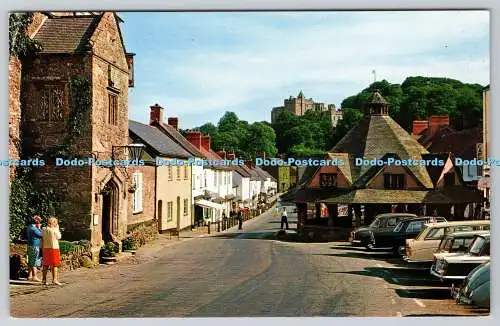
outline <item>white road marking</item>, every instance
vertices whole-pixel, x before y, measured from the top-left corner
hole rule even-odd
[[[392,304],[396,304],[396,303],[395,299],[391,299],[392,303]]]
[[[377,263],[376,266],[380,268],[384,268],[383,267],[381,264]]]
[[[424,307],[426,307],[424,303],[417,299],[413,299],[415,303],[419,306],[423,308]]]
[[[402,313],[401,312],[397,312],[397,317],[402,317]]]

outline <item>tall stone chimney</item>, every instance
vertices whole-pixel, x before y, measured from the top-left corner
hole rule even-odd
[[[157,104],[150,106],[150,125],[154,123],[163,123],[163,108]]]

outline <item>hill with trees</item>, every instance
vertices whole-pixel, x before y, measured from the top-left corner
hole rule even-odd
[[[217,125],[209,123],[203,125],[197,129],[212,136],[212,147],[216,150],[233,150],[239,157],[254,158],[256,153],[265,152],[267,157],[273,157],[279,153],[295,157],[305,157],[321,155],[331,148],[353,127],[363,118],[366,101],[373,90],[378,89],[381,94],[389,102],[389,115],[399,124],[410,133],[413,120],[425,120],[431,115],[449,115],[451,127],[457,130],[472,128],[482,124],[482,85],[463,83],[455,79],[416,76],[406,78],[402,84],[392,84],[385,80],[375,82],[356,94],[348,97],[342,101],[343,118],[333,129],[328,113],[321,111],[308,111],[304,116],[296,116],[289,112],[281,112],[273,124],[264,121],[250,124],[246,121],[240,120],[234,112],[226,112]]]

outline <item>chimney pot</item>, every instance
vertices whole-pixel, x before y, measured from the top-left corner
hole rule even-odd
[[[150,124],[157,123],[162,124],[163,122],[163,108],[157,104],[150,106]]]
[[[178,129],[178,118],[176,117],[171,117],[169,118],[168,119],[168,125],[169,125],[176,129],[177,131]]]

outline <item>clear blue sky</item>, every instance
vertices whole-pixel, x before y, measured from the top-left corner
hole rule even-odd
[[[282,105],[284,97],[296,96],[301,89],[307,97],[339,107],[342,100],[368,86],[373,80],[372,70],[376,71],[377,80],[385,79],[393,83],[400,83],[408,76],[416,75],[451,78],[484,85],[489,84],[489,13],[485,11],[428,12],[228,12],[224,13],[206,12],[125,12],[119,14],[124,20],[122,30],[127,50],[135,53],[135,88],[130,89],[129,97],[130,119],[147,122],[149,118],[149,106],[158,103],[166,109],[166,116],[178,116],[181,128],[192,128],[208,122],[216,123],[225,111],[234,111],[240,118],[250,122],[269,120],[271,107]]]

